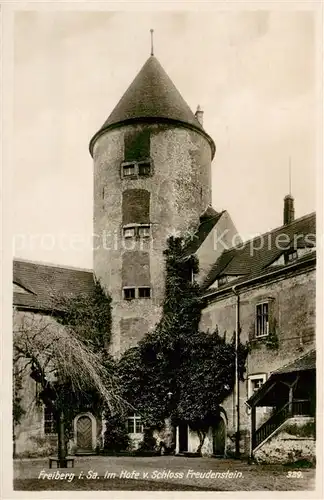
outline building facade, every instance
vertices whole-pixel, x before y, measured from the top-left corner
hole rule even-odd
[[[164,252],[168,236],[176,234],[192,235],[186,253],[197,255],[200,265],[200,274],[194,277],[202,287],[204,300],[201,324],[203,330],[217,330],[231,337],[234,331],[239,332],[241,342],[250,344],[244,381],[239,383],[239,391],[223,402],[221,414],[208,434],[202,451],[206,454],[224,456],[232,454],[238,438],[241,453],[245,455],[268,448],[271,440],[279,439],[277,429],[290,419],[306,418],[308,427],[314,413],[314,397],[304,396],[308,374],[312,392],[315,386],[313,378],[315,358],[303,359],[313,351],[315,344],[315,214],[294,221],[294,201],[290,195],[285,198],[283,226],[249,242],[243,244],[227,211],[217,212],[211,207],[211,163],[215,153],[215,144],[203,128],[202,111],[192,112],[155,57],[151,55],[106,121],[90,142],[94,171],[94,212],[93,270],[81,270],[15,259],[13,272],[14,290],[13,303],[19,318],[25,315],[47,318],[53,313],[52,293],[71,296],[91,291],[96,277],[112,297],[112,337],[109,346],[115,359],[135,344],[159,322],[164,294]],[[22,381],[22,402],[27,412],[15,430],[16,455],[48,454],[56,445],[53,416],[48,408],[37,404],[37,383],[30,378]],[[70,443],[70,451],[94,452],[102,447],[104,428],[101,417],[86,409],[72,421],[73,437]],[[176,428],[177,453],[196,451],[199,437],[184,422]],[[141,440],[143,429],[138,415],[129,415],[128,430],[135,443]],[[288,405],[290,412],[282,423],[278,416],[273,437],[274,415]],[[284,233],[287,245],[279,248],[275,241]],[[280,382],[289,389],[274,394]],[[280,408],[274,403],[280,400]]]
[[[249,351],[244,379],[239,385],[239,396],[236,389],[232,395],[223,402],[221,418],[210,431],[205,447],[205,452],[223,456],[235,454],[236,433],[239,429],[239,453],[268,461],[289,461],[288,452],[295,456],[307,449],[307,457],[314,459],[315,453],[314,426],[305,440],[307,445],[294,434],[280,443],[281,454],[275,453],[272,448],[278,449],[279,433],[287,434],[283,429],[294,419],[294,425],[305,424],[308,429],[314,424],[315,408],[315,339],[316,322],[315,318],[316,290],[315,214],[311,214],[296,220],[290,217],[283,226],[234,248],[226,249],[216,261],[204,281],[205,307],[202,312],[201,327],[204,331],[217,329],[229,340],[238,330],[241,343],[249,343]],[[188,438],[183,443],[193,452],[198,439],[186,429]],[[259,394],[269,386],[271,390],[259,400],[254,397]],[[287,407],[291,396],[291,411],[284,415],[283,407]],[[295,390],[289,394],[289,386]],[[287,447],[287,455],[281,451]]]

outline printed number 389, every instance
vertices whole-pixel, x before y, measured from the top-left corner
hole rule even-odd
[[[303,476],[303,475],[302,471],[288,471],[287,476],[285,477],[290,478],[302,478]]]

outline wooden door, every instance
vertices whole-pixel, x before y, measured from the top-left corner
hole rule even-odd
[[[219,418],[216,423],[215,427],[213,429],[213,453],[214,455],[224,457],[225,453],[226,431],[226,427],[223,419]]]
[[[91,419],[87,416],[83,416],[78,419],[77,424],[77,445],[79,449],[86,450],[92,450],[92,423]]]
[[[185,423],[181,423],[179,426],[179,451],[180,453],[186,451],[188,451],[188,425]]]

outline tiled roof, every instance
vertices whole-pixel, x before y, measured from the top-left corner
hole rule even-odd
[[[211,138],[207,135],[202,126],[156,58],[152,55],[146,62],[103,125],[90,141],[90,150],[91,154],[96,140],[104,131],[120,123],[142,119],[158,119],[169,120],[188,125],[203,133],[209,141],[214,155],[215,146]]]
[[[199,248],[203,242],[204,242],[208,235],[215,226],[221,217],[224,212],[217,213],[211,206],[208,206],[206,210],[200,217],[200,224],[196,232],[191,239],[190,243],[186,247],[186,253],[189,255],[195,253]]]
[[[316,215],[313,213],[295,220],[295,221],[288,225],[282,226],[246,242],[239,246],[224,250],[224,251],[212,267],[205,280],[203,286],[205,290],[213,284],[218,277],[223,275],[242,276],[244,281],[248,277],[255,277],[260,276],[274,270],[272,266],[269,270],[268,266],[274,262],[285,250],[290,248],[294,243],[294,238],[298,237],[297,242],[302,241],[304,245],[306,235],[312,235],[308,238],[310,246],[315,245],[316,225]],[[313,253],[303,256],[303,258],[298,261],[307,260],[314,257]],[[280,242],[280,249],[275,241]],[[287,235],[287,242],[284,241],[286,237],[282,235]],[[241,277],[237,282],[243,281]],[[236,283],[231,282],[230,287]],[[222,288],[230,286],[225,284]],[[277,265],[275,269],[280,268]]]
[[[55,297],[64,296],[71,296],[92,291],[94,283],[93,271],[89,270],[57,266],[36,262],[14,259],[13,266],[13,281],[31,293],[24,293],[14,292],[13,297],[13,305],[21,307],[45,311],[52,310],[54,306]]]
[[[267,381],[262,385],[260,389],[253,394],[247,401],[247,404],[252,407],[259,403],[263,400],[263,406],[269,406],[269,404],[265,404],[265,397],[269,394],[269,390],[273,384],[279,381],[284,378],[286,374],[297,372],[312,370],[316,370],[316,351],[313,349],[308,352],[304,354],[292,362],[287,364],[275,371],[271,373]]]
[[[281,374],[294,372],[299,371],[311,370],[316,368],[316,350],[312,350],[298,358],[293,362],[288,364],[273,372],[273,375],[277,375]]]

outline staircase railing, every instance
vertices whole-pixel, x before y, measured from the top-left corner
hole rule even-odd
[[[311,402],[308,400],[295,400],[291,402],[288,402],[279,410],[275,413],[265,422],[256,430],[252,437],[252,448],[255,448],[261,443],[281,425],[284,421],[293,416],[298,415],[311,415]]]

